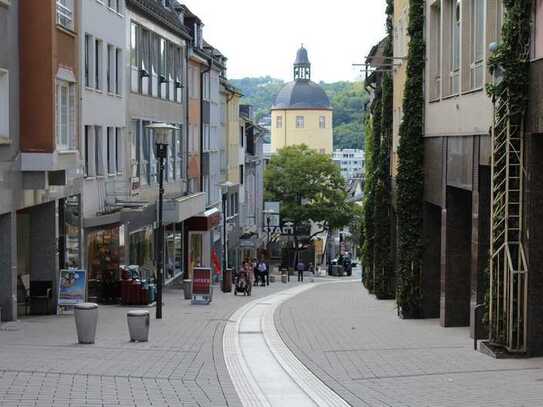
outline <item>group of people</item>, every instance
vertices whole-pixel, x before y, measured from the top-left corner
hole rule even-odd
[[[245,274],[249,281],[251,286],[259,286],[259,282],[261,286],[269,286],[269,276],[270,272],[268,263],[261,258],[260,260],[254,259],[252,261],[247,257],[242,264],[241,272]]]

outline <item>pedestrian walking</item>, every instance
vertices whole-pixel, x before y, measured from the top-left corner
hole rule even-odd
[[[299,260],[297,264],[296,265],[296,269],[298,273],[298,282],[303,282],[304,273],[305,269],[305,265],[302,260]]]
[[[266,262],[262,259],[258,262],[257,267],[257,269],[259,276],[261,280],[261,286],[269,286],[269,268]]]
[[[252,287],[254,283],[254,277],[253,279],[254,273],[254,268],[251,262],[248,258],[247,260],[243,262],[242,269],[245,274],[246,274],[246,278],[248,279],[247,284],[248,289],[248,293],[249,297],[251,295]]]

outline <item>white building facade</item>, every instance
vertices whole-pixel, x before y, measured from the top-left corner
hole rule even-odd
[[[340,150],[335,150],[333,153],[333,161],[339,166],[341,171],[341,175],[347,180],[354,178],[358,178],[362,177],[364,170],[364,151],[359,149],[344,149]]]

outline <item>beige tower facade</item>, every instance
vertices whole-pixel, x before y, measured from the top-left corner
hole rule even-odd
[[[287,83],[276,96],[272,109],[272,153],[286,146],[303,144],[323,154],[331,154],[333,150],[333,113],[328,96],[319,85],[311,81],[311,65],[308,58],[307,50],[303,46],[298,50],[294,66],[294,81]]]

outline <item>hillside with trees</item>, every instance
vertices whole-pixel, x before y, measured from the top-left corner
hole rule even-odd
[[[334,149],[343,148],[355,148],[362,149],[364,145],[364,128],[365,108],[368,100],[368,96],[364,89],[362,82],[356,82],[340,81],[342,82],[327,83],[321,82],[320,84],[326,92],[330,99],[334,110]],[[254,105],[257,120],[269,114],[275,96],[286,82],[267,76],[262,77],[231,80],[232,84],[240,89],[244,95],[241,102]]]

